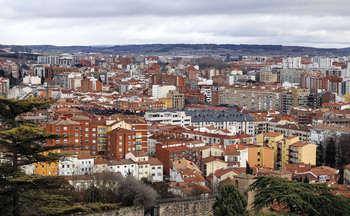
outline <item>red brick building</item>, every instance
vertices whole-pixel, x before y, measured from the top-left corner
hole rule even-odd
[[[95,91],[99,92],[102,91],[102,87],[103,85],[101,81],[97,80],[98,79],[91,77],[89,77],[82,80],[81,85],[82,91],[86,92]]]
[[[134,150],[135,150],[135,132],[133,131],[121,128],[117,128],[107,133],[107,149],[106,153],[107,155],[107,160],[116,160],[125,159],[125,154]]]
[[[186,146],[168,147],[166,146],[168,145],[160,144],[156,144],[156,158],[163,163],[163,169],[165,174],[168,176],[170,172],[170,168],[172,168],[172,162],[177,161],[183,158],[184,158],[195,163],[196,159],[195,152],[192,151],[192,149]]]

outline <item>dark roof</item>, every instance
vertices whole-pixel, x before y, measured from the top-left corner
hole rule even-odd
[[[239,111],[231,109],[227,109],[229,110],[185,110],[185,114],[188,116],[192,116],[191,117],[192,122],[204,122],[202,121],[209,122],[213,122],[232,121],[245,122],[249,121],[253,122],[254,120],[250,114],[245,114]]]

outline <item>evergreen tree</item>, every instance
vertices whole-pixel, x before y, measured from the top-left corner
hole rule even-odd
[[[232,184],[225,184],[221,186],[220,190],[219,195],[216,196],[216,199],[213,205],[213,212],[215,216],[240,216],[249,215],[248,211],[247,210],[247,198]]]
[[[325,162],[328,166],[333,167],[335,167],[336,163],[336,151],[335,142],[333,138],[330,138],[327,143],[326,147],[325,158]]]
[[[255,191],[255,198],[253,204],[254,210],[257,212],[266,207],[270,207],[271,204],[278,204],[282,207],[288,208],[291,213],[302,215],[314,215],[318,216],[325,215],[337,215],[341,216],[350,215],[350,198],[332,193],[334,189],[322,184],[301,184],[295,181],[290,181],[286,178],[270,177],[258,177],[256,181],[250,186],[250,191]]]
[[[253,170],[250,166],[247,160],[246,163],[246,174],[251,174],[252,175],[253,174]]]
[[[37,125],[31,122],[20,118],[19,116],[24,113],[31,112],[35,112],[37,109],[44,108],[53,102],[46,101],[36,98],[31,98],[19,100],[0,98],[0,119],[1,123],[0,132],[0,148],[3,152],[3,157],[7,162],[0,165],[1,186],[0,197],[6,201],[10,200],[12,205],[8,205],[8,202],[0,202],[0,213],[5,216],[10,210],[14,216],[20,215],[20,195],[30,186],[34,186],[38,179],[36,176],[27,176],[21,171],[21,167],[27,165],[40,162],[53,162],[59,160],[62,154],[50,152],[50,151],[64,147],[63,145],[57,145],[49,146],[43,145],[47,139],[54,139],[61,138],[64,136],[47,132],[44,130],[37,127]],[[7,196],[12,193],[12,200]]]
[[[308,176],[305,176],[303,183],[307,183],[308,185],[309,181]]]
[[[323,144],[319,144],[317,147],[316,154],[316,166],[322,166],[324,163],[324,151]]]

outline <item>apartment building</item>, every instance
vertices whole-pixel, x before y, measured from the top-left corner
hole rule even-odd
[[[274,73],[270,71],[260,71],[259,74],[259,80],[260,82],[269,83],[277,82],[277,74]]]
[[[191,117],[191,126],[198,127],[213,126],[218,129],[223,129],[234,130],[238,133],[245,133],[250,135],[254,135],[254,120],[251,115],[242,113],[242,112],[232,109],[228,109],[226,110],[185,110],[185,115]]]
[[[107,150],[106,152],[107,160],[116,160],[125,159],[125,156],[127,153],[135,150],[135,133],[134,131],[121,128],[117,128],[107,132]]]
[[[299,163],[304,162],[302,163],[314,165],[316,164],[316,145],[309,143],[299,141],[299,136],[291,136],[284,139],[284,135],[280,133],[268,132],[270,133],[265,133],[257,135],[257,144],[260,145],[269,147],[273,149],[273,156],[274,160],[273,167],[275,169],[284,170],[285,165],[291,163]]]
[[[219,89],[219,104],[226,104],[234,106],[242,107],[244,110],[264,112],[270,110],[281,110],[281,92],[277,90],[273,89],[269,89],[264,87],[256,88],[258,87],[251,87],[245,86],[247,87]]]
[[[185,112],[185,111],[170,110],[166,110],[164,111],[147,111],[144,116],[146,121],[149,122],[157,122],[164,123],[172,125],[176,125],[182,127],[186,127],[191,125],[191,116],[187,116]]]

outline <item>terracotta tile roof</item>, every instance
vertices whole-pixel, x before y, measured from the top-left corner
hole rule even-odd
[[[234,167],[227,167],[219,169],[214,172],[214,175],[219,178],[224,175],[230,172],[232,172],[238,175],[239,175],[241,174],[232,168]]]
[[[350,164],[349,164],[345,166],[345,168],[350,169]]]
[[[196,166],[196,164],[183,158],[179,160],[172,163],[173,167],[174,167],[181,172],[182,171],[186,171],[190,170],[194,171],[198,173],[201,173],[200,169]]]
[[[119,160],[120,161],[116,160],[110,161],[108,165],[118,165],[131,164],[135,164],[135,162],[130,159],[123,159]]]
[[[133,151],[129,152],[131,153],[136,157],[143,157],[148,156],[147,153],[148,152],[140,151]]]
[[[189,186],[181,189],[183,193],[187,194],[188,195],[192,195],[193,191],[194,183],[193,185],[191,184],[192,185],[187,185]],[[210,192],[212,191],[209,188],[200,184],[194,184],[196,185],[201,189],[200,192],[201,190],[201,194],[211,193]]]
[[[91,154],[87,153],[81,153],[77,155],[77,158],[80,159],[93,159],[94,158]]]
[[[149,160],[149,164],[152,165],[163,165],[163,163],[156,158],[150,158]]]
[[[193,170],[187,170],[189,171],[184,171],[180,173],[184,182],[203,182],[205,181],[204,177],[197,173],[192,171]]]
[[[303,147],[309,144],[310,143],[306,143],[299,141],[297,142],[292,144],[289,146],[299,147]]]
[[[95,166],[97,164],[105,164],[109,163],[105,160],[101,158],[95,158],[94,161]]]
[[[298,138],[298,136],[293,136],[286,138],[287,139],[291,139]]]
[[[272,132],[266,132],[268,133],[263,133],[264,136],[271,137],[276,137],[281,135],[283,134]]]
[[[220,162],[225,163],[227,164],[228,163],[216,157],[212,156],[211,156],[203,159],[202,160],[203,163],[207,163],[211,162],[216,161]]]
[[[340,171],[339,170],[326,166],[322,166],[318,167],[311,169],[311,172],[316,175],[318,176],[321,175],[331,175],[336,174]]]

